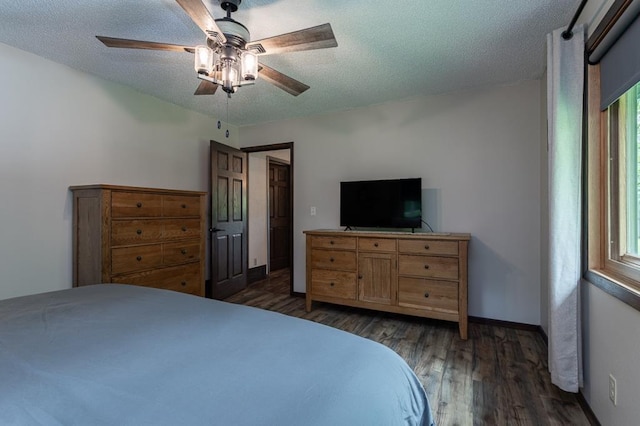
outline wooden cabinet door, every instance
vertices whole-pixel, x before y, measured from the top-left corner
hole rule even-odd
[[[395,291],[397,278],[396,259],[396,255],[391,253],[360,253],[358,257],[358,299],[361,301],[389,305],[395,303]]]

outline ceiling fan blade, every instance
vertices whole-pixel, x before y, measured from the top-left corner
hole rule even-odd
[[[194,95],[214,95],[219,86],[216,84],[212,82],[206,80],[202,80],[195,92]]]
[[[121,48],[146,49],[155,50],[186,52],[194,53],[194,48],[189,46],[185,46],[163,43],[116,38],[101,36],[97,36],[95,37],[108,47]]]
[[[260,77],[294,96],[297,96],[311,87],[275,70],[263,64],[260,64],[259,69],[259,73]]]
[[[246,45],[246,49],[254,51],[257,55],[264,55],[298,51],[337,47],[337,43],[330,24],[328,23],[321,25],[301,30],[264,39],[251,42]]]
[[[196,25],[209,37],[213,38],[221,44],[226,43],[226,38],[201,0],[176,0],[178,4],[182,7]]]

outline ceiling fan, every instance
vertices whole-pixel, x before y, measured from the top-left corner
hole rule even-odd
[[[194,22],[206,34],[206,44],[192,47],[172,44],[99,36],[95,36],[108,47],[187,52],[195,54],[195,68],[198,78],[202,80],[194,94],[199,95],[214,94],[219,86],[230,96],[238,87],[254,83],[258,75],[288,93],[297,96],[307,90],[309,86],[259,62],[257,57],[266,55],[298,51],[337,47],[337,42],[329,23],[297,31],[250,42],[250,33],[244,25],[231,18],[231,13],[236,12],[242,0],[228,0],[220,2],[221,7],[226,13],[226,17],[218,19],[213,18],[201,0],[176,0]]]

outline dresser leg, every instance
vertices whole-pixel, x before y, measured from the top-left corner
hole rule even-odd
[[[460,336],[462,340],[467,340],[468,338],[467,321],[460,321],[459,324],[459,330]]]
[[[306,312],[308,313],[312,311],[312,301],[311,297],[307,295],[306,298]]]

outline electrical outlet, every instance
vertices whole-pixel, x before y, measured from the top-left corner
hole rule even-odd
[[[253,261],[253,265],[256,266],[257,266],[257,258],[254,258]]]
[[[617,384],[616,380],[614,376],[610,374],[609,377],[609,397],[615,407],[617,404]]]
[[[316,214],[316,208],[315,206],[311,206],[310,209],[310,214],[311,216],[315,216]]]

